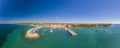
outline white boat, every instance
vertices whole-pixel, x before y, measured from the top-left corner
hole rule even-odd
[[[108,32],[108,30],[104,30],[104,32]]]
[[[65,28],[65,30],[68,30],[68,28]]]
[[[51,28],[50,32],[52,33],[53,31]]]

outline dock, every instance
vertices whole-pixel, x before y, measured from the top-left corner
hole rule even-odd
[[[72,36],[76,36],[78,34],[73,31],[67,28],[67,30]]]
[[[40,28],[42,27],[35,27],[37,28],[33,28],[27,31],[28,34],[35,33],[37,32],[34,32]]]

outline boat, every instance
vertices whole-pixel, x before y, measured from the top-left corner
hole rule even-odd
[[[65,28],[65,30],[68,30],[68,28]]]
[[[104,30],[104,32],[107,32],[109,30]]]
[[[50,32],[52,33],[53,31],[51,28]]]

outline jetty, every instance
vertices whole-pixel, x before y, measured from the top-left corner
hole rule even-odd
[[[73,31],[67,28],[65,28],[72,36],[76,36],[78,34]]]
[[[36,29],[37,30],[40,28],[42,28],[38,26],[38,27],[33,28],[28,30],[25,34],[25,38],[32,40],[30,39],[36,39],[40,37],[40,35],[36,33]]]

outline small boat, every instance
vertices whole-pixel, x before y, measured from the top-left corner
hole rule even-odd
[[[53,31],[51,28],[50,32],[52,33]]]
[[[104,30],[104,32],[107,32],[109,30]]]
[[[68,30],[68,28],[65,28],[65,30]]]
[[[96,32],[100,31],[98,30],[97,28]]]
[[[92,28],[89,30],[94,30]]]
[[[91,32],[93,30],[88,30]]]

